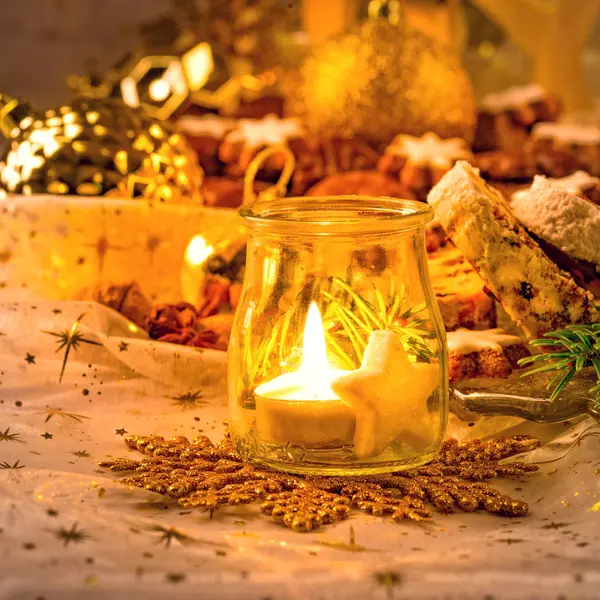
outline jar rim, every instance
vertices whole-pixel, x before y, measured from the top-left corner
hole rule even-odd
[[[288,197],[266,201],[260,201],[241,208],[239,213],[248,229],[267,229],[299,233],[323,235],[340,235],[361,232],[369,233],[397,232],[417,229],[423,227],[433,219],[434,210],[426,203],[412,200],[389,197],[379,197],[363,195],[338,195],[340,196]]]

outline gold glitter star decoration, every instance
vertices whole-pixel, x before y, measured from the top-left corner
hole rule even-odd
[[[445,442],[437,458],[427,465],[406,472],[362,477],[300,477],[271,471],[244,463],[228,435],[215,445],[207,436],[199,436],[190,441],[180,435],[167,439],[158,436],[132,436],[125,438],[126,445],[147,455],[142,461],[126,458],[104,461],[98,465],[114,472],[132,472],[121,482],[176,499],[182,507],[203,509],[212,517],[221,505],[240,505],[261,502],[261,513],[296,532],[307,532],[346,518],[355,510],[376,516],[390,516],[395,523],[406,519],[417,521],[431,518],[434,510],[447,514],[458,509],[469,513],[480,509],[499,516],[520,517],[528,513],[527,503],[506,496],[485,481],[497,477],[519,477],[537,470],[537,466],[519,462],[500,462],[504,459],[538,448],[540,441],[525,435],[486,441],[477,440],[461,443],[452,439]]]
[[[91,340],[85,338],[83,333],[79,329],[81,321],[86,316],[83,312],[75,321],[71,327],[60,332],[42,331],[44,333],[58,338],[57,342],[59,346],[56,352],[60,352],[64,347],[65,351],[59,378],[59,383],[61,383],[63,378],[69,356],[71,349],[75,352],[81,343],[99,346],[103,345],[98,342]]]
[[[79,543],[85,540],[90,538],[91,536],[84,531],[78,527],[78,523],[76,522],[68,529],[64,527],[60,527],[58,530],[54,531],[54,535],[65,544],[63,546],[67,546],[71,543]]]
[[[203,399],[201,391],[198,390],[193,392],[191,391],[174,396],[168,396],[168,398],[173,400],[172,405],[181,407],[184,411],[196,408],[203,405],[207,404],[207,401]]]
[[[11,442],[26,443],[20,439],[20,434],[16,433],[10,433],[10,426],[4,432],[0,431],[0,442],[6,441]]]

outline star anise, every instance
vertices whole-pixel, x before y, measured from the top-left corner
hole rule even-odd
[[[390,516],[395,523],[407,519],[419,521],[432,517],[432,508],[445,514],[457,509],[470,512],[480,509],[500,516],[521,517],[528,512],[527,504],[504,495],[483,481],[491,478],[523,475],[537,470],[536,466],[520,462],[502,463],[498,461],[538,448],[539,441],[527,436],[461,443],[452,439],[445,442],[437,458],[427,465],[416,469],[392,474],[360,477],[308,477],[288,475],[245,464],[228,435],[215,445],[207,436],[196,437],[191,442],[184,437],[129,436],[124,440],[128,446],[147,455],[143,460],[117,459],[103,462],[99,465],[114,472],[133,472],[122,482],[174,498],[184,507],[199,508],[213,514],[222,504],[235,505],[262,502],[261,511],[275,521],[298,532],[306,532],[345,518],[355,509],[376,516]]]

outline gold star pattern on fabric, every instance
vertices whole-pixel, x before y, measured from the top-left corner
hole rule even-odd
[[[149,255],[151,264],[153,263],[154,253],[158,250],[159,246],[164,242],[159,236],[152,235],[147,238],[145,248]]]
[[[63,409],[59,408],[55,408],[47,407],[47,410],[37,414],[46,414],[47,416],[44,422],[45,423],[51,420],[54,416],[58,416],[64,419],[70,419],[81,423],[83,419],[89,419],[89,417],[82,415],[63,411]]]
[[[74,451],[69,453],[79,458],[90,458],[91,456],[88,452],[84,450],[79,450],[81,451]]]
[[[17,470],[21,469],[25,467],[25,465],[20,463],[20,460],[17,460],[15,463],[11,464],[5,461],[0,462],[0,469],[3,470]]]
[[[66,329],[61,332],[41,331],[44,333],[58,338],[57,343],[59,346],[56,352],[60,352],[64,347],[65,351],[59,377],[59,383],[61,383],[63,378],[68,359],[71,349],[75,352],[79,348],[79,344],[83,343],[100,346],[103,345],[98,342],[86,339],[83,334],[79,329],[81,321],[85,317],[85,313],[82,313],[75,321],[70,328]]]
[[[174,527],[165,527],[161,525],[152,525],[148,530],[159,535],[157,542],[164,544],[165,548],[170,548],[172,542],[175,541],[182,545],[187,545],[195,543],[195,539]]]
[[[59,540],[63,541],[65,547],[72,543],[79,543],[91,537],[83,530],[78,528],[78,524],[76,521],[69,529],[61,527],[53,533]]]
[[[109,250],[120,251],[126,251],[128,248],[118,245],[114,245],[109,242],[106,235],[102,235],[93,243],[85,244],[85,246],[95,249],[98,262],[98,276],[101,277],[103,272],[106,256]]]
[[[16,433],[10,433],[10,426],[4,432],[0,431],[0,442],[6,441],[11,442],[26,443],[20,439],[20,434]]]
[[[186,508],[198,508],[212,515],[222,505],[240,505],[261,502],[261,512],[296,532],[307,532],[346,518],[355,510],[378,516],[390,516],[395,523],[407,519],[418,521],[432,517],[431,507],[442,513],[449,513],[456,509],[471,512],[481,509],[493,514],[512,517],[523,516],[528,512],[527,503],[507,497],[484,481],[497,477],[519,477],[538,470],[536,466],[519,462],[501,463],[504,459],[538,448],[539,441],[527,436],[482,441],[476,440],[460,444],[455,440],[445,441],[438,455],[430,464],[406,472],[360,477],[303,477],[274,472],[244,463],[229,436],[215,444],[206,436],[195,437],[192,442],[181,436],[165,439],[158,436],[133,436],[125,438],[126,446],[146,454],[141,462],[130,458],[120,458],[100,462],[99,466],[115,472],[130,472],[122,482],[173,498]],[[168,528],[154,529],[164,537]]]
[[[185,393],[175,396],[171,396],[167,397],[174,401],[172,405],[181,407],[183,411],[193,409],[203,405],[207,404],[207,401],[202,398],[202,393],[198,390],[199,391]]]
[[[439,365],[435,363],[421,363],[411,362],[398,335],[392,331],[376,330],[370,336],[360,369],[347,372],[333,380],[331,386],[336,395],[351,406],[356,416],[356,425],[354,437],[354,452],[358,458],[375,457],[396,440],[410,444],[415,450],[422,451],[434,445],[441,429],[440,425],[435,423],[427,408],[427,401],[439,384]]]

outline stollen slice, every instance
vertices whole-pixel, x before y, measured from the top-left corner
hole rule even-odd
[[[520,325],[528,336],[537,337],[573,323],[592,323],[600,321],[600,312],[596,309],[593,295],[577,285],[572,277],[552,262],[514,217],[502,194],[485,183],[477,170],[465,161],[459,161],[430,192],[428,201],[449,237],[484,280],[488,288],[503,306],[511,318]]]

